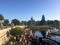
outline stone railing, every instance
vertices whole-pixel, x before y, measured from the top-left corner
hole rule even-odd
[[[1,45],[7,41],[10,39],[6,37],[8,36],[6,35],[7,31],[11,30],[11,27],[7,27],[9,28],[1,29],[0,30],[0,45]],[[18,27],[25,28],[25,26],[15,26],[12,28]]]
[[[8,41],[7,34],[6,36],[7,31],[8,31],[12,28],[6,28],[8,29],[4,29],[0,30],[0,45],[1,45],[7,41]]]

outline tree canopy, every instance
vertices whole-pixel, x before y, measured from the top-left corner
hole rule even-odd
[[[10,30],[10,34],[15,36],[20,35],[24,34],[23,33],[23,30],[19,27],[15,27],[17,28],[14,28]]]
[[[4,20],[4,25],[8,26],[7,25],[9,24],[9,20],[7,19]]]
[[[31,18],[28,22],[28,26],[35,25],[35,21],[32,16]]]
[[[20,23],[21,22],[17,19],[13,19],[11,23],[13,23],[15,25],[19,25]]]
[[[4,17],[1,13],[0,16],[0,20],[4,20]]]

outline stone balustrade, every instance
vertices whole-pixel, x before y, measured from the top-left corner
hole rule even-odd
[[[6,28],[8,29],[4,29],[0,30],[0,45],[1,45],[7,41],[8,41],[7,34],[6,36],[7,31],[8,31],[12,28]]]
[[[7,27],[9,28],[1,29],[0,30],[0,45],[1,45],[7,41],[10,39],[6,37],[8,36],[6,35],[7,31],[11,30],[11,27]],[[26,27],[24,26],[14,26],[13,28],[17,27],[24,28]]]

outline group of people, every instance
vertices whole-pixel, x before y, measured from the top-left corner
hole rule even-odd
[[[46,44],[42,42],[42,38],[40,37],[35,36],[34,34],[30,35],[28,34],[26,35],[22,36],[24,35],[20,36],[20,41],[21,45],[46,45]]]

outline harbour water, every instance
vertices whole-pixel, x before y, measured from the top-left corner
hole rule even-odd
[[[60,42],[60,36],[54,35],[56,36],[51,36],[51,39],[54,40],[58,42]],[[42,37],[43,37],[43,36],[40,31],[36,31],[34,34],[36,35],[34,36]],[[46,30],[46,35],[48,35],[48,32]]]
[[[60,36],[53,36],[50,38],[60,43]]]

